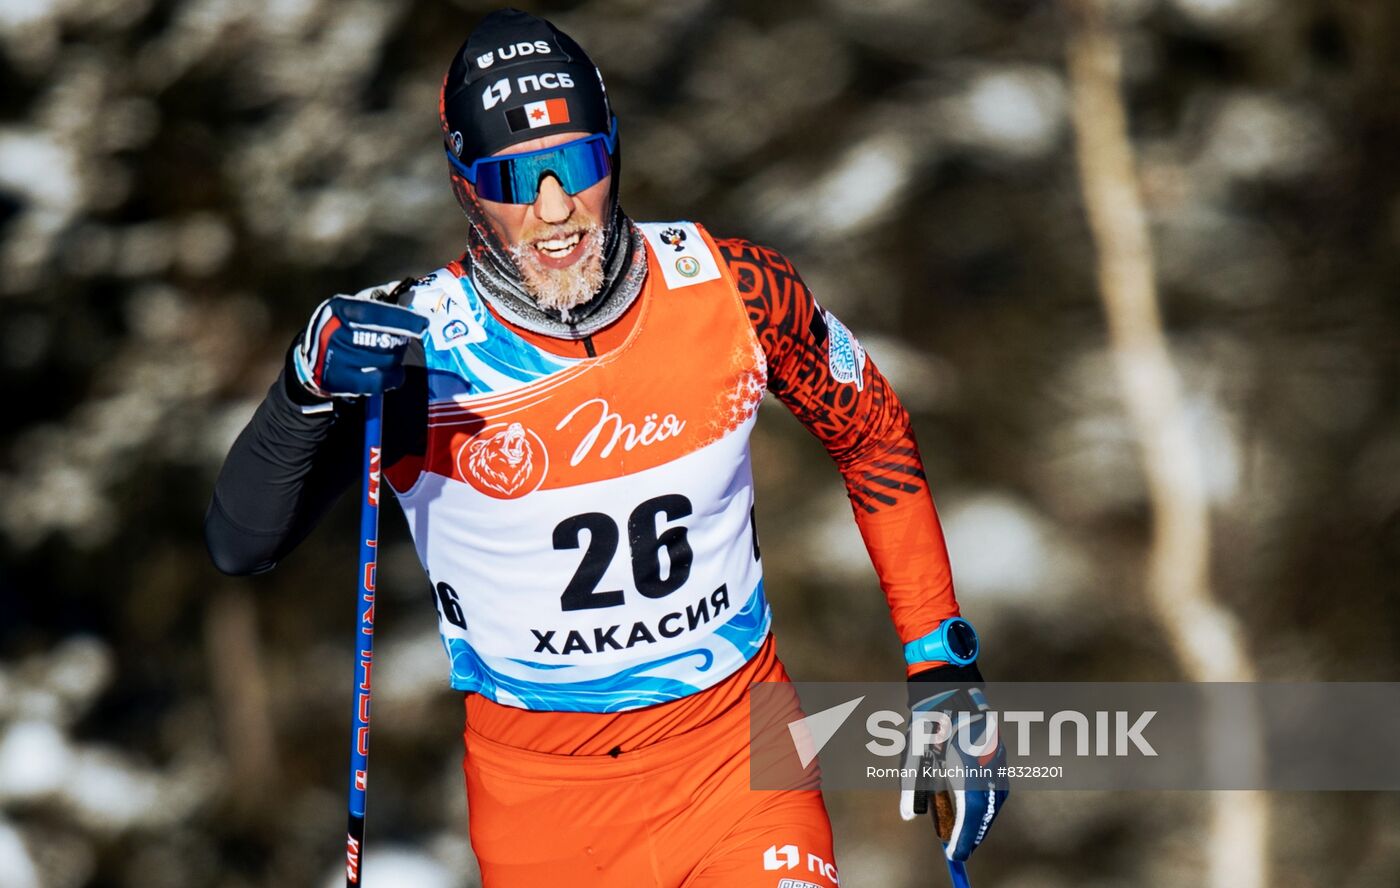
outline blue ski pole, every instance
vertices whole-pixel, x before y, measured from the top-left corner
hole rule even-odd
[[[355,666],[354,706],[352,720],[346,860],[346,888],[356,888],[361,884],[370,720],[371,666],[373,646],[375,573],[377,557],[383,395],[368,396],[366,403],[363,498],[361,502],[360,541],[356,628],[357,650]]]
[[[953,888],[971,888],[971,884],[966,869],[965,863],[961,861],[948,860],[947,864],[953,886]]]

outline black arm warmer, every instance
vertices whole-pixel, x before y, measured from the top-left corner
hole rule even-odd
[[[290,368],[286,366],[232,447],[218,477],[204,523],[205,542],[215,567],[229,575],[247,575],[268,571],[306,537],[337,498],[360,475],[363,443],[363,402],[337,399],[333,411],[305,414],[300,408],[317,402],[301,388]],[[411,350],[406,385],[385,396],[385,466],[408,451],[421,453],[426,413],[426,389],[420,349]]]

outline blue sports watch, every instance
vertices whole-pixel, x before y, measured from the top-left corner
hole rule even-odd
[[[943,621],[934,631],[923,637],[904,645],[906,663],[911,664],[935,661],[961,666],[969,665],[976,660],[980,646],[977,634],[971,623],[960,617],[953,617]]]

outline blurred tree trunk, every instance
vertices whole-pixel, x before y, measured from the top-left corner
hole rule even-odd
[[[1236,618],[1215,599],[1210,586],[1210,518],[1199,453],[1183,407],[1179,378],[1169,351],[1160,313],[1150,233],[1138,185],[1121,88],[1121,48],[1109,22],[1106,0],[1064,0],[1069,19],[1068,58],[1081,190],[1096,250],[1099,290],[1109,328],[1110,345],[1130,424],[1141,455],[1152,510],[1152,535],[1147,570],[1149,600],[1188,679],[1199,682],[1250,682],[1256,677]],[[1207,882],[1216,888],[1263,888],[1267,883],[1268,810],[1265,797],[1256,791],[1215,794]],[[1244,747],[1253,751],[1261,748],[1246,699],[1232,724],[1244,724]]]
[[[225,587],[213,593],[206,615],[205,633],[213,700],[230,769],[228,785],[234,812],[241,816],[256,817],[260,808],[266,804],[266,792],[272,788],[276,764],[276,754],[258,634],[255,604],[245,590]]]

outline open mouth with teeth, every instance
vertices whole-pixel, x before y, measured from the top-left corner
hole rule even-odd
[[[589,234],[585,231],[575,231],[566,235],[535,241],[532,245],[535,256],[544,266],[552,268],[564,268],[576,261],[582,253]]]

